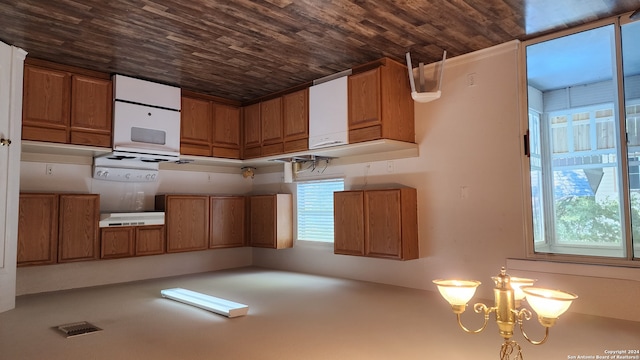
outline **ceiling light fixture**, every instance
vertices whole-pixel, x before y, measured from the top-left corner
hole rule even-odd
[[[161,295],[166,298],[187,304],[231,318],[239,316],[245,316],[248,312],[248,305],[242,304],[201,293],[181,288],[172,288],[170,289],[161,290]]]
[[[573,300],[577,299],[577,295],[562,291],[545,289],[531,286],[537,280],[522,278],[510,277],[503,266],[500,275],[492,277],[495,283],[494,293],[496,305],[489,307],[482,303],[476,303],[473,308],[476,313],[484,313],[484,323],[478,330],[469,330],[462,324],[461,315],[481,282],[473,280],[433,280],[442,296],[448,301],[457,317],[457,322],[461,329],[468,333],[480,333],[487,327],[491,312],[495,316],[500,335],[505,339],[500,351],[500,360],[509,360],[511,355],[515,352],[513,359],[519,360],[523,359],[520,345],[512,339],[514,327],[518,324],[524,338],[533,345],[543,344],[547,340],[549,333],[549,328],[554,325],[558,317],[568,309]],[[523,320],[530,320],[532,313],[526,308],[520,308],[521,302],[525,299],[537,314],[539,322],[545,329],[545,334],[543,339],[539,341],[531,340],[524,331]]]
[[[255,172],[254,172],[256,169],[252,167],[242,167],[241,170],[242,171],[241,173],[244,179],[245,178],[249,178],[253,179],[255,175]]]

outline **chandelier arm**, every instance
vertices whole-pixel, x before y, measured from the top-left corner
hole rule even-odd
[[[489,319],[489,314],[496,309],[494,308],[489,308],[485,305],[481,303],[474,304],[474,312],[479,313],[484,312],[484,323],[479,329],[475,330],[470,330],[463,325],[461,319],[461,314],[457,314],[457,321],[460,328],[464,331],[468,333],[479,333],[485,329],[488,323]]]
[[[543,339],[538,341],[534,340],[531,340],[524,330],[523,319],[528,320],[530,319],[532,314],[528,309],[525,308],[516,313],[518,323],[522,334],[525,339],[530,343],[534,345],[540,345],[546,342],[549,335],[549,327],[545,326],[545,334]]]

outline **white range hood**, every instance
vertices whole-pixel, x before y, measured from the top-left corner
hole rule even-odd
[[[165,221],[165,212],[132,212],[130,213],[104,213],[100,215],[99,227],[129,226],[159,225],[164,225]]]

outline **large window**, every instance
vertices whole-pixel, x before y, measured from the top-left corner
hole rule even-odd
[[[531,228],[533,252],[538,254],[606,258],[628,261],[640,257],[640,104],[640,51],[636,40],[640,38],[640,21],[633,22],[623,17],[572,32],[529,41],[524,43],[528,91],[528,113],[531,204]]]
[[[344,191],[344,183],[343,179],[332,179],[334,180],[313,181],[301,182],[297,183],[297,240],[303,240],[329,242],[334,242],[334,227],[333,194],[336,191]]]

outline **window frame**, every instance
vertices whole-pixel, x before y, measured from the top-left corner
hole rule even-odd
[[[614,257],[537,252],[534,231],[532,189],[531,154],[529,131],[530,106],[529,108],[527,69],[527,46],[555,39],[604,26],[613,25],[617,40],[621,38],[621,26],[634,21],[629,18],[630,12],[623,15],[597,21],[592,23],[531,39],[521,43],[518,60],[521,66],[519,75],[520,89],[521,122],[521,126],[524,130],[523,155],[522,170],[524,175],[523,190],[524,205],[523,211],[526,258],[532,260],[543,260],[555,262],[563,262],[598,265],[609,265],[631,267],[640,267],[640,250],[640,239],[636,240],[635,247],[631,235],[632,229],[630,221],[631,217],[630,207],[622,206],[622,230],[624,234],[622,246],[626,246],[627,252],[625,257]],[[616,94],[613,103],[613,107],[619,119],[619,128],[615,128],[619,134],[626,134],[626,113],[624,91],[621,41],[615,41],[616,58],[614,63],[617,80]],[[620,141],[616,154],[619,159],[625,159],[619,163],[621,174],[629,174],[627,157],[628,151],[626,142]],[[625,189],[623,196],[626,203],[630,204],[629,178],[623,175],[620,180],[621,189]],[[542,224],[544,234],[551,229],[548,224]],[[546,146],[542,151],[550,151],[550,146]],[[592,144],[592,148],[597,148],[597,144]],[[533,109],[538,110],[533,102]],[[545,242],[549,239],[545,235]]]

